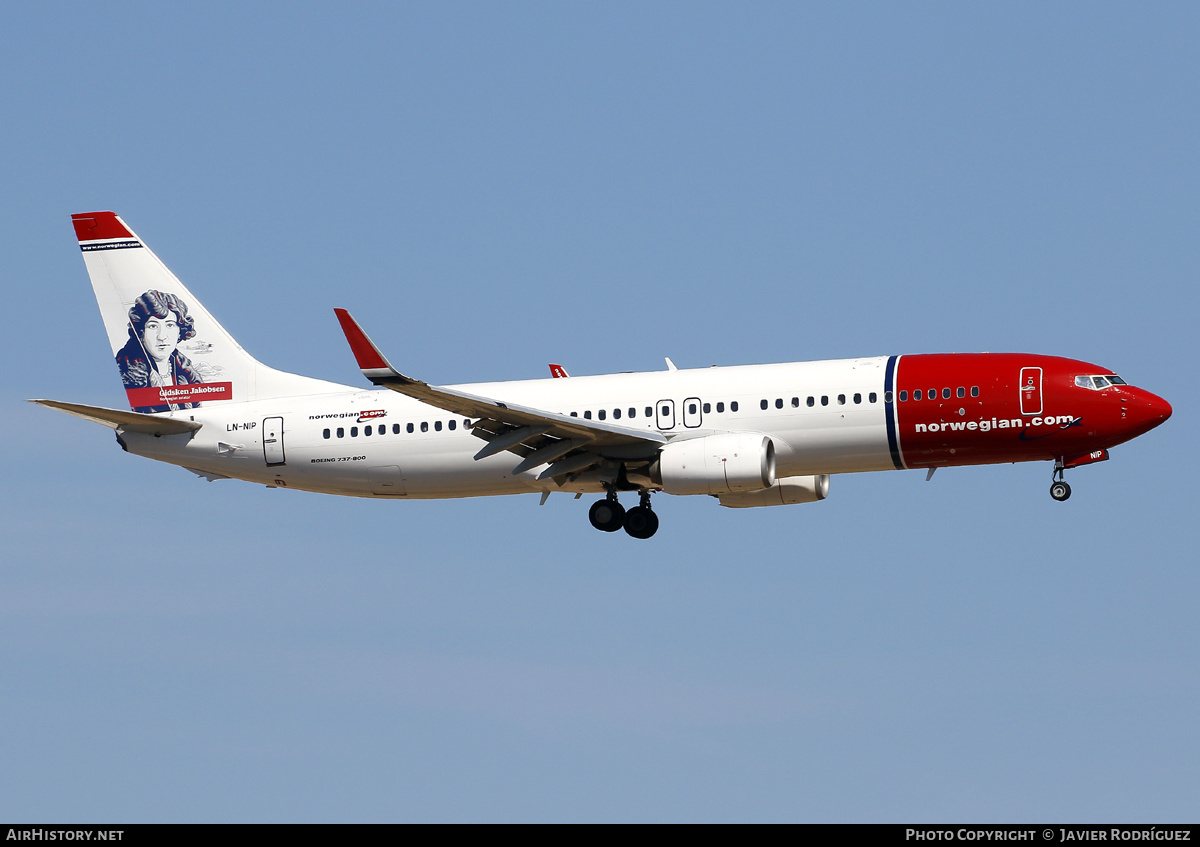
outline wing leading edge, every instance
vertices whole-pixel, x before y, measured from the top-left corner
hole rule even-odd
[[[363,375],[373,383],[458,415],[474,419],[472,434],[488,442],[473,458],[479,460],[507,450],[521,456],[523,460],[512,470],[515,475],[549,463],[549,467],[539,475],[539,479],[560,478],[585,470],[606,458],[651,457],[668,439],[658,431],[638,429],[578,418],[432,385],[401,374],[391,365],[346,309],[334,309],[335,313]]]

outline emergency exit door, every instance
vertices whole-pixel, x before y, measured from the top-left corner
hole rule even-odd
[[[675,402],[671,399],[665,399],[659,401],[656,405],[656,424],[658,429],[663,430],[673,429],[675,425]]]

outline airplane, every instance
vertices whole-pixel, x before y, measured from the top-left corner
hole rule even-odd
[[[129,411],[40,399],[34,402],[110,427],[124,451],[187,468],[207,480],[233,478],[284,488],[370,498],[433,499],[528,493],[599,494],[588,515],[597,530],[650,539],[660,525],[651,494],[709,495],[728,508],[751,508],[816,502],[827,498],[831,475],[877,471],[943,467],[1030,461],[1053,461],[1050,496],[1062,502],[1072,493],[1063,471],[1109,459],[1109,450],[1160,425],[1173,414],[1169,402],[1122,379],[1108,368],[1058,356],[1000,353],[891,355],[839,360],[685,369],[621,374],[566,377],[565,369],[546,379],[437,386],[397,371],[346,309],[334,310],[363,378],[384,391],[320,380],[272,369],[248,354],[115,212],[73,214],[74,227],[126,393]],[[620,493],[637,493],[638,505],[625,509]]]

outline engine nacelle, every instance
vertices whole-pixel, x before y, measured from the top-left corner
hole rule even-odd
[[[815,476],[797,476],[780,479],[771,487],[757,491],[725,494],[718,495],[720,505],[732,508],[745,508],[807,503],[822,500],[827,497],[829,488],[829,476],[824,474]]]
[[[775,482],[775,448],[770,438],[760,433],[729,433],[667,444],[659,453],[658,470],[663,488],[667,493],[688,495],[699,494],[717,495],[740,492],[748,492],[770,488]]]

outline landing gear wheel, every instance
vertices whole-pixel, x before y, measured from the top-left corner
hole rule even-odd
[[[622,528],[626,519],[626,511],[615,498],[611,499],[606,498],[596,501],[589,510],[589,519],[593,527],[604,532],[614,532]]]
[[[1064,481],[1059,480],[1054,482],[1050,489],[1050,494],[1053,499],[1060,502],[1068,499],[1071,494],[1071,487]]]
[[[626,511],[624,528],[628,535],[637,539],[647,539],[653,536],[659,527],[659,520],[656,514],[647,506],[638,506]]]

